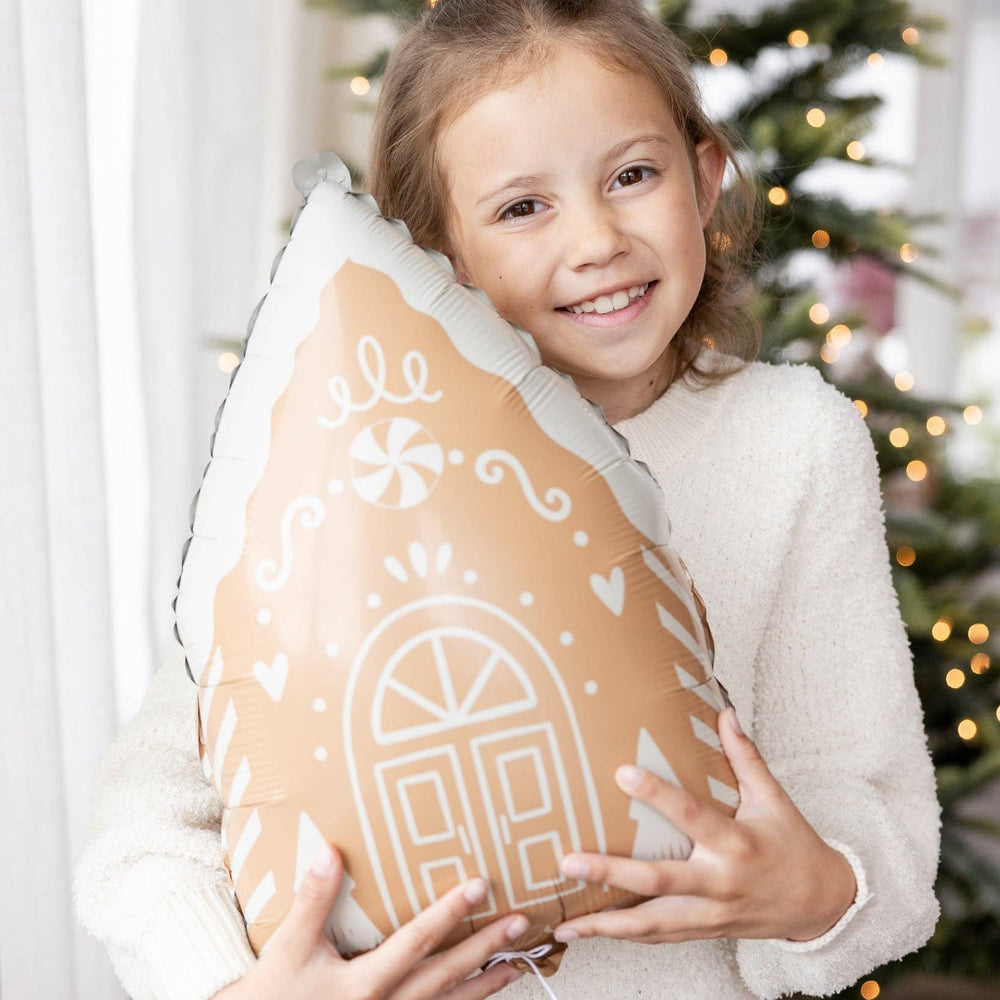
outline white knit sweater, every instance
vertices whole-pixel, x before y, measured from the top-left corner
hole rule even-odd
[[[940,812],[908,644],[891,580],[875,454],[865,422],[853,404],[809,366],[754,364],[716,387],[700,391],[681,380],[644,412],[617,425],[664,489],[676,550],[685,561],[705,602],[716,645],[715,671],[771,770],[818,833],[852,861],[859,888],[855,902],[831,932],[810,942],[726,939],[648,946],[602,939],[573,942],[549,985],[561,1000],[647,996],[662,1000],[732,1000],[779,997],[797,991],[825,997],[926,943],[940,914],[933,891],[940,843]],[[93,789],[91,837],[75,871],[74,894],[80,921],[107,946],[117,973],[134,1000],[204,1000],[245,972],[254,960],[220,860],[221,803],[196,759],[195,693],[178,648],[157,672],[141,710],[108,750]],[[505,991],[512,1000],[544,999],[543,987],[529,974]]]

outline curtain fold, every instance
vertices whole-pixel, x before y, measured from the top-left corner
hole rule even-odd
[[[130,713],[172,639],[172,608],[191,503],[207,463],[215,413],[230,379],[216,364],[220,339],[241,340],[252,308],[267,289],[270,260],[287,239],[286,220],[299,199],[290,178],[297,158],[340,141],[322,68],[339,59],[330,46],[336,24],[296,0],[114,0],[113,9],[103,0],[0,0],[0,412],[4,433],[0,463],[0,633],[7,641],[0,673],[0,942],[0,996],[105,1000],[125,998],[103,947],[76,924],[70,876],[86,842],[92,781],[102,754]],[[136,18],[139,38],[132,94],[132,72],[103,77],[103,95],[127,77],[130,94],[102,101],[93,66],[111,51],[128,65]],[[148,503],[148,581],[121,595],[144,561],[133,556]],[[135,113],[134,128],[94,128],[109,117]],[[119,187],[128,212],[110,219]],[[114,151],[87,142],[114,135]]]
[[[87,835],[89,784],[97,759],[114,730],[114,693],[111,671],[110,612],[90,214],[81,0],[5,0],[0,7],[0,325],[0,414],[4,435],[0,490],[0,575],[0,631],[5,641],[0,708],[0,772],[5,820],[0,826],[0,994],[12,997],[123,997],[100,946],[76,926],[70,903],[70,871]]]

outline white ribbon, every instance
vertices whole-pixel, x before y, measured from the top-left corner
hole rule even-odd
[[[553,950],[553,944],[543,944],[527,951],[505,951],[495,953],[484,966],[484,972],[501,962],[511,962],[517,959],[523,959],[533,970],[551,1000],[559,1000],[549,986],[535,963],[534,959],[541,959]]]

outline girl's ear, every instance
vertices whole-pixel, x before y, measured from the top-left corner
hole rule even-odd
[[[703,229],[707,225],[713,213],[720,194],[727,161],[725,153],[709,139],[699,143],[695,148],[700,179],[699,212]]]

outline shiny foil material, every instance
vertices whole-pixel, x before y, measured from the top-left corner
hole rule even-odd
[[[532,924],[512,950],[552,944],[546,971],[559,964],[550,930],[564,918],[637,901],[627,893],[563,876],[559,860],[570,851],[597,851],[644,858],[687,858],[692,844],[670,821],[620,792],[613,779],[617,765],[636,761],[731,816],[738,805],[737,785],[717,736],[717,716],[727,699],[712,675],[713,644],[702,601],[669,540],[669,498],[570,379],[543,365],[531,337],[503,321],[481,291],[458,285],[445,259],[414,245],[402,223],[381,217],[372,199],[352,192],[348,172],[333,154],[321,152],[296,165],[294,178],[305,199],[250,327],[244,353],[218,417],[208,468],[197,496],[175,604],[177,633],[198,691],[197,734],[204,770],[222,798],[224,861],[257,954],[286,914],[301,880],[324,839],[340,847],[348,870],[326,930],[345,956],[369,949],[459,881],[481,874],[491,891],[475,916],[448,944],[512,909],[528,914]]]

